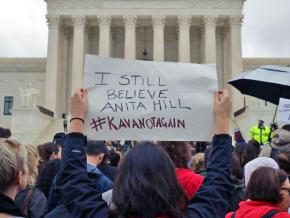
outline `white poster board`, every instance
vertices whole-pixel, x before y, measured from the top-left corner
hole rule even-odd
[[[280,98],[279,103],[277,115],[277,121],[283,122],[286,123],[290,123],[290,99]]]
[[[138,61],[133,61],[111,58],[106,58],[90,55],[86,55],[85,62],[85,70],[84,87],[88,89],[89,101],[89,108],[86,120],[86,133],[89,138],[99,140],[105,140],[109,139],[114,140],[150,140],[203,141],[210,141],[213,134],[213,93],[217,88],[217,79],[215,65],[206,65],[164,62]]]

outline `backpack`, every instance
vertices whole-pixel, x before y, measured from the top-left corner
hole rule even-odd
[[[275,215],[281,211],[278,210],[272,210],[262,216],[261,218],[271,218]],[[231,217],[231,218],[235,218],[235,213],[233,213]]]

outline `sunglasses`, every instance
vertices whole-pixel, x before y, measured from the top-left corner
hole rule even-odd
[[[289,194],[290,196],[290,188],[281,188],[281,190],[286,190]]]

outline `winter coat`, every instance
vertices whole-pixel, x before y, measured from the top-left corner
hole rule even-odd
[[[86,156],[85,152],[86,138],[83,134],[77,133],[71,133],[65,136],[63,153],[61,165],[61,176],[60,187],[65,206],[72,215],[77,218],[85,217],[96,218],[105,218],[109,217],[109,210],[105,201],[103,201],[93,183],[88,177],[86,167]],[[208,175],[204,180],[203,184],[188,204],[186,210],[183,215],[183,218],[220,218],[225,216],[227,210],[229,197],[233,189],[232,182],[230,176],[230,168],[232,155],[231,152],[231,138],[228,134],[214,135],[213,142],[213,149],[211,157],[208,163]]]
[[[47,200],[43,192],[41,192],[38,188],[34,187],[33,188],[29,187],[27,187],[18,193],[15,198],[15,203],[23,210],[25,202],[25,200],[27,197],[27,217],[32,218],[39,218],[43,216],[46,210],[47,206]],[[30,191],[31,189],[31,193],[29,193]],[[26,212],[22,211],[25,213],[26,213]]]
[[[7,215],[11,215],[13,217],[25,217],[23,213],[22,213],[20,209],[15,203],[12,199],[7,196],[0,193],[0,216],[1,218],[4,214]]]
[[[232,178],[234,187],[234,189],[229,201],[229,207],[228,211],[236,211],[238,208],[240,202],[244,200],[245,200],[245,186],[243,180],[240,180],[236,178]]]
[[[279,210],[279,208],[275,205],[266,202],[258,201],[243,201],[239,203],[239,208],[235,213],[235,218],[260,218],[264,215],[270,211],[275,210]],[[280,212],[273,216],[273,218],[290,218],[290,214],[289,213],[280,211],[282,212]],[[232,212],[230,213],[228,213],[225,218],[231,218],[232,214]]]
[[[176,170],[176,175],[178,180],[182,187],[188,198],[189,201],[197,191],[201,185],[203,181],[203,177],[195,173],[191,170],[189,169],[179,168],[177,169]]]
[[[112,181],[114,182],[117,174],[118,172],[118,168],[113,166],[111,166],[105,163],[103,163],[99,165],[98,168],[100,171]]]
[[[54,179],[53,189],[51,194],[50,195],[49,204],[49,208],[48,212],[50,212],[45,215],[45,218],[52,218],[57,217],[68,218],[72,218],[72,217],[68,212],[64,205],[62,200],[61,193],[59,193],[59,186],[56,186],[56,179]],[[111,180],[102,173],[96,166],[89,163],[87,163],[87,170],[89,178],[92,182],[93,181],[95,185],[97,190],[101,193],[105,192],[112,189],[113,188],[113,184]],[[56,198],[51,197],[56,195]]]

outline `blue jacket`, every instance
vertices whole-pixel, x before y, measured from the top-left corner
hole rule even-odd
[[[92,173],[96,175],[97,179],[96,184],[98,190],[102,193],[107,191],[113,188],[113,182],[99,170],[96,166],[89,163],[87,163],[87,171],[88,173]]]
[[[109,217],[109,210],[106,204],[102,199],[98,192],[94,183],[90,181],[87,175],[86,164],[86,155],[85,151],[86,137],[79,133],[72,133],[65,136],[63,155],[61,165],[61,192],[63,196],[65,206],[71,214],[75,217],[105,218]],[[188,204],[187,208],[182,218],[220,218],[224,217],[227,211],[229,197],[234,188],[230,177],[231,151],[231,137],[225,134],[223,135],[217,135],[213,137],[213,147],[212,154],[208,163],[208,173],[204,180],[204,183]]]

